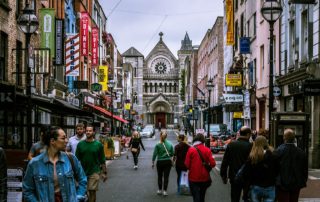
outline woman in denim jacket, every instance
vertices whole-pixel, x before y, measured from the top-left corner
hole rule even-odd
[[[47,147],[47,151],[34,158],[29,162],[23,182],[23,195],[26,202],[33,202],[37,201],[46,202],[75,202],[83,200],[86,193],[87,179],[79,161],[74,155],[65,153],[66,146],[68,142],[65,132],[59,127],[52,127],[49,131],[44,134],[44,142]],[[74,165],[74,169],[72,165],[71,157]]]

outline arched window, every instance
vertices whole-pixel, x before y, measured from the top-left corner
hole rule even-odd
[[[167,83],[165,83],[164,86],[164,91],[166,94],[167,90]]]
[[[159,84],[159,89],[161,89],[162,93],[164,89],[162,87],[162,83]]]
[[[174,93],[178,92],[177,91],[177,84],[175,82],[174,87]]]
[[[157,87],[158,87],[156,82],[155,84],[155,93],[159,92],[158,91]]]
[[[172,91],[172,84],[170,82],[169,87],[169,93],[173,92]]]
[[[146,82],[144,85],[144,92],[147,93],[148,91],[148,84]]]

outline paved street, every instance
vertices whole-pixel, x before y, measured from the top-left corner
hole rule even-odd
[[[109,178],[106,183],[101,183],[97,198],[98,198],[97,202],[102,202],[106,201],[111,202],[126,202],[130,201],[139,202],[176,201],[182,201],[187,202],[192,200],[192,196],[181,196],[176,194],[176,173],[175,168],[171,170],[168,189],[169,196],[165,197],[156,195],[157,187],[157,180],[156,167],[153,171],[151,167],[151,159],[154,146],[159,140],[158,131],[155,138],[151,139],[143,139],[146,150],[141,152],[139,160],[139,170],[133,170],[133,160],[130,152],[129,159],[126,159],[126,155],[122,155],[119,159],[112,161],[108,167],[108,176]],[[206,201],[230,201],[229,194],[230,185],[223,185],[223,184],[216,170],[212,175],[213,184],[208,190],[206,198]],[[168,131],[168,138],[174,145],[177,144],[176,137],[173,131]]]

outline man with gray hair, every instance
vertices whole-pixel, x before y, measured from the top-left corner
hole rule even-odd
[[[301,188],[306,187],[306,183],[308,178],[308,167],[307,156],[303,150],[296,146],[295,141],[295,132],[291,129],[285,129],[283,137],[284,143],[279,146],[275,152],[279,156],[280,164],[279,174],[276,181],[277,191],[277,198],[278,202],[298,202],[299,198],[300,190]]]

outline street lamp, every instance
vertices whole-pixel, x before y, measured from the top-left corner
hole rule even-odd
[[[209,79],[206,86],[208,91],[208,105],[207,120],[207,130],[206,145],[209,149],[210,147],[210,126],[209,117],[210,107],[210,103],[211,91],[212,91],[214,87],[213,80],[211,79]]]
[[[273,107],[273,98],[274,100],[273,91],[273,57],[274,43],[273,45],[274,38],[273,34],[274,28],[274,23],[278,20],[281,15],[283,8],[282,10],[281,4],[276,0],[272,0],[274,1],[265,1],[261,9],[261,13],[263,17],[269,24],[269,35],[270,33],[269,40],[269,90],[269,132],[271,132],[271,124],[272,126],[271,119],[271,115]]]
[[[112,80],[110,80],[107,85],[108,85],[108,87],[111,93],[111,136],[113,136],[113,95],[114,81]]]
[[[25,33],[26,39],[26,52],[25,56],[26,78],[26,84],[27,106],[27,136],[28,134],[27,143],[27,147],[30,148],[32,144],[32,140],[31,138],[32,130],[31,124],[32,120],[31,113],[32,115],[32,110],[31,89],[31,71],[32,65],[29,60],[30,55],[28,54],[32,54],[32,49],[30,45],[30,40],[31,36],[38,28],[39,24],[37,16],[35,15],[35,11],[30,7],[28,3],[27,3],[25,8],[23,10],[17,21],[20,30]]]

